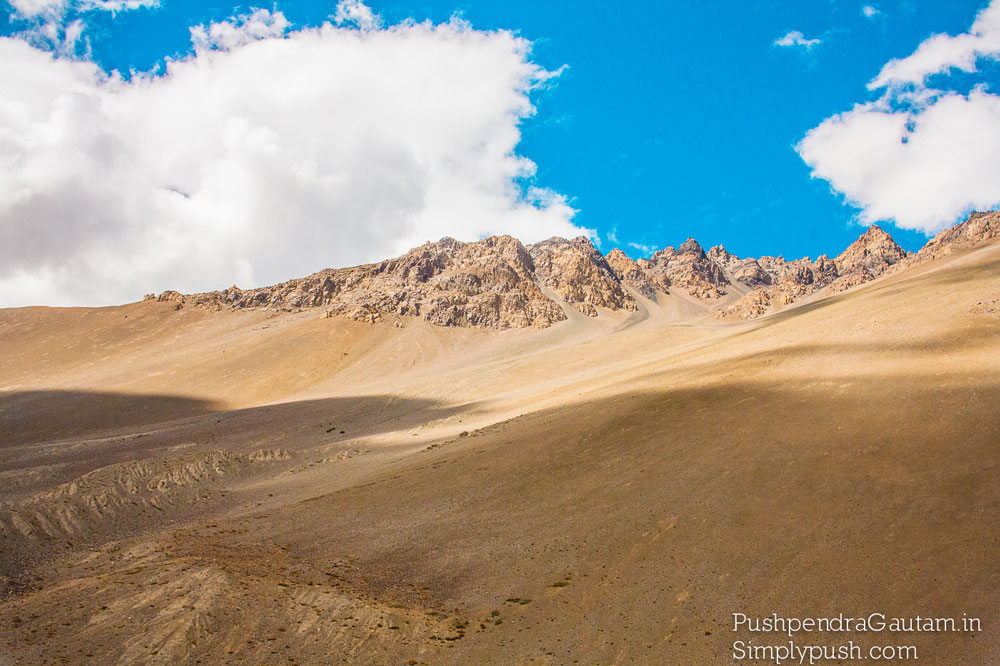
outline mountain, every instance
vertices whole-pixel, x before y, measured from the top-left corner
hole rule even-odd
[[[0,308],[0,664],[211,664],[388,665],[734,665],[732,643],[779,644],[789,637],[733,630],[733,612],[755,617],[883,613],[983,618],[981,632],[838,633],[836,643],[916,645],[922,665],[987,666],[1000,654],[997,560],[1000,503],[1000,247],[990,218],[980,216],[942,236],[921,262],[897,254],[876,229],[847,252],[814,259],[743,258],[688,242],[647,264],[610,251],[603,259],[579,238],[524,246],[511,238],[430,243],[394,259],[258,289],[153,299],[109,308]],[[758,322],[730,324],[711,315],[738,302]],[[873,282],[823,298],[845,275]]]
[[[272,286],[250,289],[232,288],[203,294],[185,295],[172,291],[162,293],[157,300],[218,309],[293,311],[315,309],[325,313],[371,323],[414,316],[440,326],[494,328],[542,328],[566,320],[572,310],[594,318],[605,312],[638,310],[640,297],[654,301],[672,294],[684,293],[721,318],[753,319],[817,293],[834,294],[922,261],[975,245],[1000,234],[1000,213],[972,213],[966,221],[940,233],[915,255],[907,253],[882,229],[874,224],[833,260],[825,255],[788,261],[781,257],[740,258],[719,245],[706,252],[692,237],[676,248],[670,246],[635,261],[616,248],[604,256],[585,236],[572,239],[554,238],[526,246],[508,235],[467,243],[447,238],[418,247],[397,258],[352,268],[330,269]]]

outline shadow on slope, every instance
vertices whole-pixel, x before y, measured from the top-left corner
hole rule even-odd
[[[36,390],[0,393],[0,448],[17,444],[85,436],[89,434],[161,422],[169,420],[206,414],[217,410],[214,402],[174,395],[143,395],[72,390]]]
[[[174,396],[143,396],[76,391],[36,391],[4,395],[0,415],[0,471],[5,481],[0,501],[47,489],[108,465],[169,456],[178,451],[191,452],[222,449],[243,454],[262,448],[282,448],[292,452],[320,446],[328,448],[363,438],[419,426],[475,409],[476,404],[447,405],[434,400],[383,395],[332,397],[225,411],[215,409],[212,403]]]
[[[92,650],[95,663],[115,663],[129,644],[147,645],[190,607],[191,622],[211,621],[212,632],[187,632],[181,653],[162,648],[164,660],[332,663],[347,655],[356,663],[528,663],[717,664],[729,659],[732,640],[755,637],[731,632],[732,614],[810,616],[885,614],[984,617],[984,633],[907,635],[899,641],[918,646],[921,659],[979,666],[998,647],[1000,632],[988,621],[1000,591],[995,555],[1000,523],[1000,414],[1000,382],[986,373],[975,376],[941,375],[930,380],[889,373],[876,382],[727,382],[716,386],[633,393],[526,415],[420,452],[351,488],[257,510],[236,520],[217,517],[195,528],[171,529],[160,546],[143,546],[147,572],[130,560],[87,558],[73,578],[11,601],[6,610],[28,620],[9,630],[17,655],[29,661],[70,651]],[[201,587],[165,586],[163,572],[191,568],[224,581],[207,601],[195,597]],[[164,592],[139,606],[127,601],[137,588]],[[863,645],[885,636],[836,635]],[[448,618],[445,628],[418,618]],[[290,620],[283,609],[304,609]]]
[[[734,612],[812,616],[835,612],[990,616],[1000,586],[994,556],[1000,521],[1000,416],[990,406],[1000,404],[1000,387],[994,377],[924,379],[885,377],[877,384],[738,384],[624,396],[525,416],[428,454],[424,460],[369,483],[260,517],[254,539],[287,545],[289,552],[321,569],[350,561],[338,582],[382,601],[417,607],[433,602],[477,618],[503,608],[504,630],[492,628],[436,656],[448,663],[473,663],[503,652],[515,664],[543,657],[537,638],[558,664],[584,660],[627,663],[721,663],[734,637],[728,625]],[[1000,639],[995,627],[979,638],[962,635],[912,638],[928,657],[950,655],[956,664],[977,664]],[[534,639],[503,643],[523,630]],[[530,606],[504,604],[507,599],[531,599]]]

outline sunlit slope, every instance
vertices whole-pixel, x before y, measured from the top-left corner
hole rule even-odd
[[[881,280],[750,323],[720,324],[694,310],[645,302],[638,316],[568,321],[548,329],[499,333],[434,327],[406,319],[402,328],[292,315],[169,310],[152,303],[53,317],[33,334],[8,318],[0,334],[22,358],[3,357],[7,399],[27,400],[3,453],[3,473],[30,535],[7,527],[5,558],[34,553],[33,580],[7,573],[17,594],[2,604],[3,651],[26,664],[89,652],[88,663],[297,663],[716,664],[732,660],[731,613],[806,615],[865,614],[981,616],[981,635],[837,636],[866,644],[874,640],[918,645],[921,663],[980,666],[998,654],[1000,634],[991,623],[1000,586],[996,557],[1000,504],[1000,244],[928,262]],[[115,438],[98,432],[106,423],[57,414],[68,393],[80,399],[177,401],[157,412],[115,424]],[[96,473],[57,499],[76,521],[43,534],[29,495],[94,469]],[[96,515],[78,497],[103,483],[130,500]],[[51,315],[41,310],[12,312],[35,321]],[[128,466],[135,459],[151,460],[149,470]],[[141,492],[128,495],[130,479],[139,479]]]

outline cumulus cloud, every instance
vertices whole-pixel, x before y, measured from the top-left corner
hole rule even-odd
[[[807,39],[801,31],[795,30],[788,32],[783,36],[775,40],[773,44],[780,47],[797,47],[809,50],[822,43],[819,38]]]
[[[955,37],[934,35],[921,44],[911,56],[889,62],[869,87],[886,89],[880,99],[856,105],[852,110],[830,117],[808,133],[795,148],[812,170],[812,176],[827,180],[852,205],[860,209],[858,220],[864,224],[893,220],[898,226],[934,234],[971,210],[1000,206],[1000,162],[995,158],[1000,152],[1000,98],[981,84],[967,93],[926,87],[926,77],[955,67],[974,73],[978,59],[996,55],[987,47],[1000,6],[1000,0],[996,0],[977,17],[969,33]]]
[[[266,9],[258,9],[249,14],[241,15],[226,21],[214,22],[207,26],[195,26],[190,29],[191,37],[196,50],[213,49],[229,50],[257,40],[283,36],[291,25],[281,11],[272,12]]]
[[[813,175],[827,180],[853,204],[861,209],[860,221],[869,224],[882,220],[892,220],[902,227],[933,233],[946,226],[971,208],[988,208],[1000,203],[1000,169],[996,157],[1000,152],[1000,97],[976,90],[971,95],[947,94],[914,116],[869,104],[830,118],[808,133],[798,147],[799,154],[813,169]]]
[[[976,62],[983,57],[996,58],[1000,53],[1000,1],[995,0],[979,13],[969,32],[956,36],[936,34],[922,42],[914,53],[904,58],[891,60],[869,84],[869,88],[873,90],[889,86],[899,86],[909,84],[922,84],[927,77],[954,68],[968,72],[976,72]]]
[[[291,31],[280,12],[261,12],[192,31],[201,48],[184,60],[169,62],[164,73],[123,78],[106,74],[90,61],[57,57],[17,39],[0,38],[0,89],[6,91],[0,109],[0,305],[118,303],[168,288],[191,291],[272,283],[324,268],[380,259],[445,235],[470,240],[506,232],[528,241],[589,233],[572,224],[574,212],[562,195],[540,187],[529,187],[536,165],[517,153],[521,121],[534,112],[529,94],[551,75],[530,60],[530,43],[506,31],[477,31],[461,23],[407,23],[380,28],[334,25]]]

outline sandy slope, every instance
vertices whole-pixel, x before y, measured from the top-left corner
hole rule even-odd
[[[882,280],[751,323],[721,324],[682,295],[595,320],[580,316],[544,330],[489,331],[439,328],[411,318],[374,325],[304,314],[207,311],[154,302],[105,309],[0,311],[0,562],[7,597],[0,606],[0,663],[599,664],[729,664],[732,641],[731,614],[924,614],[983,617],[982,634],[837,636],[831,639],[918,645],[921,664],[982,665],[1000,657],[1000,571],[996,557],[1000,524],[1000,305],[1000,243],[917,266]]]

